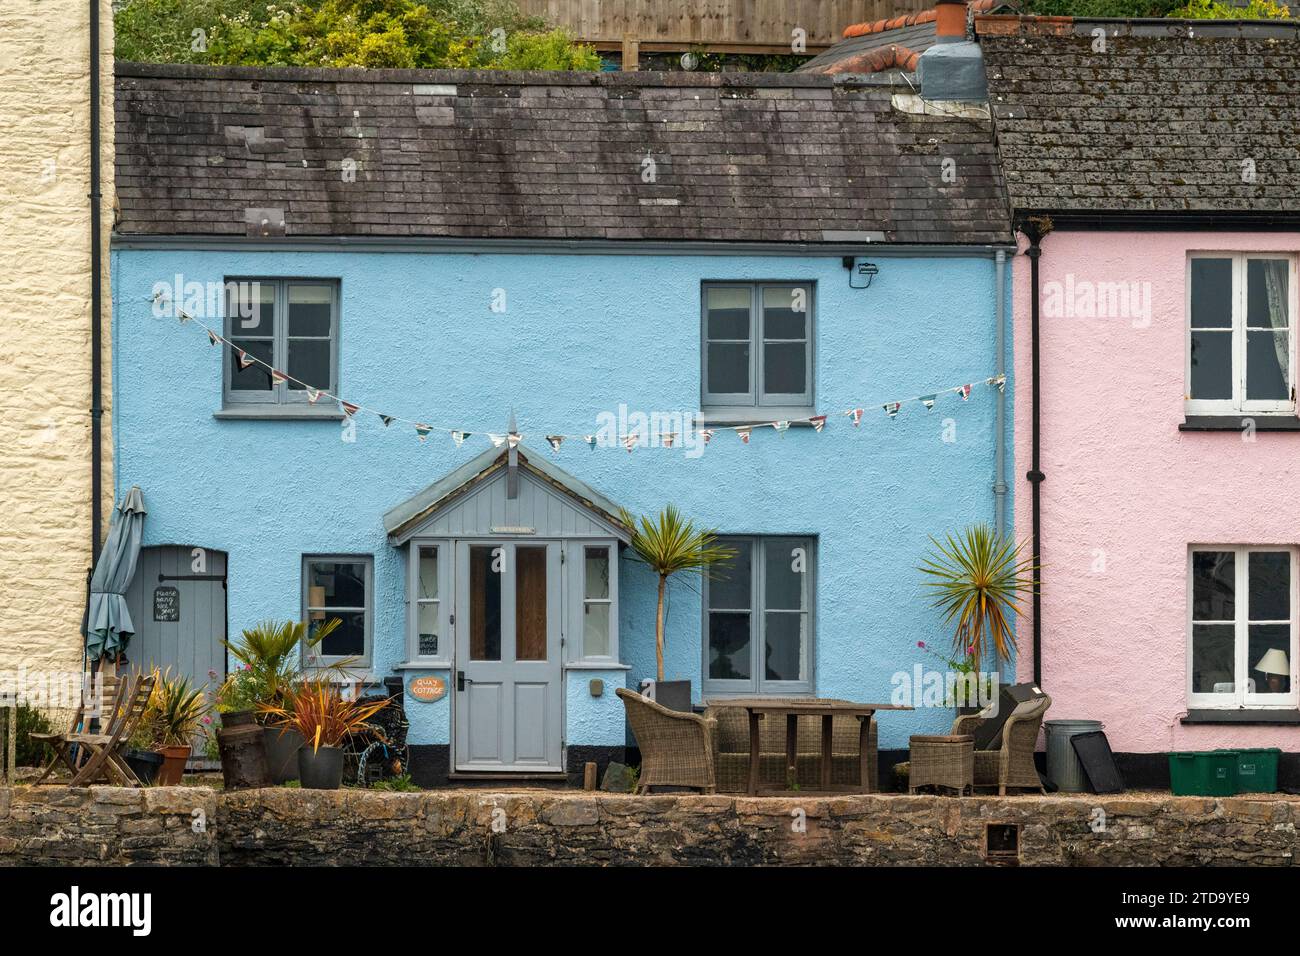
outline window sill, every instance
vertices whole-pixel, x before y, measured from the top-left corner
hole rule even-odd
[[[566,670],[585,671],[630,671],[631,666],[615,661],[602,662],[598,661],[584,661],[571,662],[564,665]]]
[[[446,660],[430,660],[428,661],[410,661],[401,663],[393,666],[392,670],[396,671],[415,670],[450,670],[452,666],[451,662]]]
[[[793,427],[812,427],[809,423],[797,419],[806,419],[818,414],[815,408],[807,407],[794,408],[788,407],[756,407],[744,406],[734,410],[724,409],[703,409],[698,414],[700,422],[706,426],[713,425],[728,426],[769,424],[774,421],[790,421]]]
[[[1251,421],[1256,432],[1269,431],[1300,431],[1300,419],[1290,412],[1244,413],[1228,416],[1188,416],[1179,426],[1179,431],[1226,432],[1240,433],[1246,429],[1242,422]]]
[[[245,406],[231,406],[214,412],[213,417],[220,420],[294,420],[341,421],[344,417],[343,413],[336,408],[324,408],[307,405],[302,407],[295,405],[251,405]]]
[[[1248,708],[1244,709],[1190,709],[1181,719],[1182,724],[1245,724],[1268,725],[1293,725],[1300,724],[1300,710],[1284,708]]]

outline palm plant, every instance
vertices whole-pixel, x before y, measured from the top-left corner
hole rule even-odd
[[[987,524],[976,524],[954,535],[949,534],[943,543],[931,537],[934,549],[919,570],[933,578],[924,584],[935,591],[933,605],[946,612],[945,624],[957,623],[953,638],[954,652],[977,662],[991,649],[1001,661],[1009,659],[1013,642],[1013,620],[1021,612],[1020,597],[1033,591],[1033,559],[1020,557],[1023,547]]]
[[[167,672],[160,675],[151,694],[152,721],[157,740],[163,746],[189,746],[200,727],[202,720],[210,710],[203,688],[193,686],[189,677],[183,676],[172,679]]]
[[[338,617],[310,625],[303,621],[263,622],[253,628],[242,631],[239,643],[221,642],[242,666],[229,676],[218,693],[219,699],[244,701],[250,699],[257,703],[278,703],[283,697],[286,690],[299,675],[299,647],[313,648],[342,624]]]
[[[271,718],[272,724],[281,728],[297,730],[311,745],[315,754],[321,746],[336,747],[346,738],[359,732],[370,718],[390,703],[391,698],[367,703],[344,699],[338,686],[327,677],[303,681],[285,689],[282,702],[260,704],[258,710]]]
[[[730,561],[736,554],[735,550],[718,544],[715,530],[698,528],[694,523],[683,518],[677,508],[669,504],[655,519],[644,515],[639,520],[624,509],[621,520],[631,531],[630,546],[634,554],[658,576],[658,599],[656,621],[656,651],[657,679],[664,682],[664,618],[666,585],[670,576],[681,573],[711,578],[714,566]]]

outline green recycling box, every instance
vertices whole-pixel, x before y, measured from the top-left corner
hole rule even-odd
[[[1173,752],[1169,753],[1171,786],[1172,792],[1176,795],[1228,796],[1238,793],[1238,751],[1217,750],[1209,752]]]
[[[1277,776],[1278,764],[1281,751],[1277,748],[1263,748],[1259,749],[1242,749],[1235,751],[1237,758],[1237,793],[1274,793],[1277,789]]]

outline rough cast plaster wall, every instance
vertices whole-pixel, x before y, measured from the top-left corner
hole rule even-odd
[[[194,544],[229,552],[229,623],[232,633],[263,618],[298,615],[302,553],[367,553],[376,556],[375,670],[381,675],[404,658],[404,559],[385,542],[381,514],[488,447],[480,433],[501,428],[513,406],[526,444],[548,455],[541,434],[595,428],[598,410],[681,411],[698,407],[701,279],[805,279],[817,282],[818,404],[828,412],[981,379],[994,371],[994,265],[989,259],[883,259],[870,289],[851,289],[839,257],[487,255],[171,252],[120,249],[114,252],[119,486],[140,483],[149,509],[144,544]],[[916,648],[917,640],[944,642],[942,616],[927,605],[917,567],[932,535],[992,516],[994,388],[979,385],[968,403],[950,394],[931,412],[913,404],[892,421],[873,403],[858,430],[840,415],[824,430],[756,431],[749,446],[721,431],[702,457],[688,460],[679,450],[563,447],[555,463],[618,503],[643,513],[673,502],[698,521],[735,533],[818,534],[817,565],[817,692],[827,696],[887,701],[894,673],[937,663]],[[384,429],[372,415],[359,422],[354,443],[344,443],[335,422],[221,421],[212,416],[221,404],[221,356],[197,327],[151,316],[150,290],[179,273],[187,280],[220,282],[226,275],[330,276],[340,278],[343,394],[397,415],[479,433],[458,450],[445,434],[421,444],[407,426]],[[655,579],[627,558],[620,567],[620,633],[628,687],[654,673]],[[666,675],[691,679],[699,698],[701,613],[697,589],[682,581],[672,586],[667,618]],[[880,747],[905,747],[908,734],[947,731],[953,710],[938,707],[881,718]],[[611,674],[604,698],[569,698],[577,729],[603,743],[620,708]],[[414,708],[410,740],[420,744],[446,741],[442,703]],[[495,287],[507,290],[508,309],[500,315],[489,309]],[[953,422],[955,442],[943,441],[947,419]]]
[[[1183,726],[1178,719],[1186,710],[1186,556],[1189,543],[1294,544],[1300,541],[1300,512],[1296,492],[1300,468],[1300,434],[1259,432],[1251,444],[1236,433],[1183,433],[1185,257],[1192,250],[1283,251],[1294,255],[1300,243],[1295,234],[1075,233],[1050,234],[1042,243],[1041,286],[1053,281],[1151,283],[1151,322],[1136,328],[1131,318],[1041,318],[1043,511],[1043,687],[1055,701],[1049,718],[1102,719],[1114,751],[1145,752],[1237,746],[1271,746],[1300,751],[1300,728],[1209,726]],[[1020,260],[1015,271],[1016,367],[1017,529],[1022,538],[1031,535],[1031,493],[1024,476],[1031,460],[1030,287],[1028,261]],[[1032,674],[1031,617],[1021,622],[1020,669],[1026,680]]]
[[[0,668],[80,668],[80,621],[84,606],[85,575],[90,561],[90,334],[88,5],[78,0],[5,0],[0,5],[0,112],[6,134],[0,138],[0,353],[0,603],[6,614],[5,638],[0,642]],[[102,168],[104,241],[104,369],[107,400],[109,368],[107,239],[112,223],[112,34],[110,1],[101,4]],[[111,511],[111,474],[105,474],[105,530]],[[104,440],[105,462],[111,462],[107,408]]]

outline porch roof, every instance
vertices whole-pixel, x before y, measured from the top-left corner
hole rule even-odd
[[[435,516],[508,469],[509,449],[503,447],[488,449],[384,514],[383,521],[391,545],[398,546],[406,542]],[[626,544],[630,539],[630,531],[620,518],[622,508],[583,482],[522,445],[516,447],[518,468],[542,481],[547,487],[565,496],[575,505],[609,528],[611,534]]]

